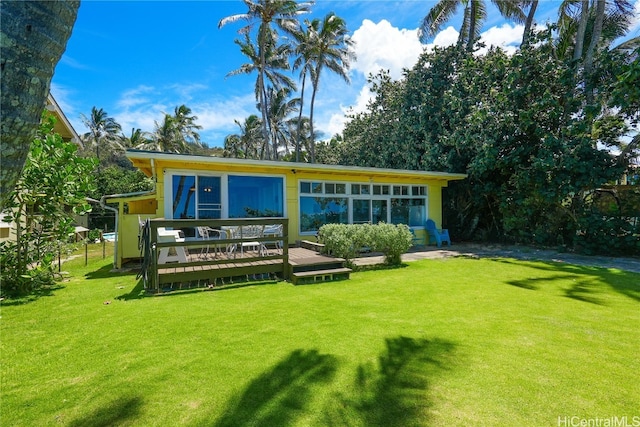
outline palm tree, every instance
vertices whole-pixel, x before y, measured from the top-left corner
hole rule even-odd
[[[296,43],[295,48],[296,58],[293,66],[294,70],[300,69],[300,77],[302,81],[301,87],[300,104],[298,118],[298,125],[296,133],[295,148],[295,158],[296,162],[300,161],[303,116],[304,102],[307,75],[310,74],[313,68],[312,60],[314,44],[317,32],[309,21],[305,19],[305,25],[306,29],[302,29],[294,34],[294,38]]]
[[[151,136],[153,149],[164,152],[172,152],[179,153],[183,151],[185,147],[180,144],[180,139],[177,134],[174,119],[171,115],[165,113],[162,122],[154,121],[154,130]]]
[[[462,27],[459,34],[458,45],[466,44],[466,50],[470,52],[472,51],[475,40],[480,36],[482,23],[486,18],[486,8],[484,0],[440,0],[429,12],[425,17],[419,31],[420,40],[425,43],[442,29],[443,25],[454,16],[461,5],[464,7],[464,11]],[[491,0],[497,7],[501,15],[518,23],[526,22],[526,17],[520,6],[523,2],[519,0]]]
[[[225,139],[225,155],[229,157],[243,158],[260,159],[259,151],[264,151],[264,142],[261,136],[261,129],[262,125],[260,119],[255,115],[251,115],[245,119],[244,124],[235,119],[234,121],[240,130],[240,134],[234,134],[228,135]]]
[[[121,138],[123,142],[123,146],[129,148],[143,148],[149,144],[150,140],[148,133],[143,131],[139,128],[131,128],[131,136],[122,135]]]
[[[616,0],[611,3],[611,7],[607,7],[606,0],[564,0],[559,8],[558,28],[559,26],[558,53],[562,56],[568,56],[573,46],[572,58],[575,64],[575,73],[577,77],[582,70],[587,105],[592,105],[594,92],[593,71],[593,64],[596,52],[603,46],[607,45],[615,39],[625,34],[628,29],[634,6],[626,0]]]
[[[297,122],[297,119],[289,117],[298,110],[300,102],[300,98],[290,98],[291,90],[287,88],[280,89],[278,90],[270,87],[266,97],[268,109],[269,128],[273,145],[273,159],[277,161],[279,147],[283,147],[286,154],[289,154],[289,145],[292,140],[290,132],[292,122]]]
[[[312,90],[309,119],[311,140],[311,149],[310,153],[311,163],[315,163],[315,139],[313,123],[315,98],[318,90],[322,70],[326,68],[343,78],[346,82],[350,82],[348,71],[350,67],[350,62],[354,55],[352,50],[353,40],[349,37],[345,21],[331,12],[325,16],[321,22],[317,20],[312,21],[309,27],[313,29],[313,46],[309,55],[310,66],[309,71],[312,84]]]
[[[123,148],[120,135],[121,131],[121,125],[113,118],[108,116],[108,113],[101,108],[97,110],[96,106],[92,107],[90,117],[86,117],[83,113],[81,116],[83,122],[89,131],[82,135],[82,140],[84,144],[95,148],[96,157],[100,162],[100,149],[103,145],[106,148],[113,148],[111,147]]]
[[[291,90],[295,89],[295,83],[284,71],[289,69],[290,46],[286,45],[275,46],[271,43],[263,48],[265,57],[264,68],[260,58],[259,49],[251,41],[248,34],[245,34],[245,41],[235,40],[235,43],[240,46],[241,52],[251,61],[244,64],[239,68],[227,74],[230,76],[241,74],[248,74],[258,71],[259,76],[256,81],[255,90],[255,94],[258,105],[262,115],[261,125],[264,141],[264,148],[263,155],[267,158],[272,158],[269,142],[270,137],[268,114],[268,104],[266,101],[268,89],[259,75],[264,75],[266,79],[271,85],[279,90],[284,89]]]
[[[39,125],[55,67],[63,53],[75,22],[80,1],[45,2],[1,1],[0,6],[0,20],[2,24],[2,73],[0,93],[1,128],[0,135],[0,151],[2,158],[2,167],[0,167],[0,209],[4,206],[20,175],[32,142]]]
[[[586,60],[587,55],[593,57],[598,46],[604,45],[627,33],[630,19],[633,14],[633,5],[626,0],[614,0],[608,8],[605,0],[564,0],[561,4],[558,11],[558,51],[561,56],[571,56],[578,63]]]
[[[200,140],[200,134],[196,131],[202,129],[202,126],[198,125],[195,123],[198,117],[192,114],[192,110],[184,104],[174,109],[173,123],[175,127],[178,137],[184,141],[184,145],[188,147],[189,143],[198,147],[202,147],[202,144]]]
[[[289,35],[296,32],[299,26],[297,18],[300,14],[309,13],[311,4],[305,2],[299,3],[293,0],[243,0],[248,9],[246,13],[229,16],[219,21],[218,28],[228,24],[242,20],[247,21],[247,25],[240,29],[240,33],[247,35],[247,42],[249,42],[248,35],[255,24],[259,23],[257,34],[257,65],[258,76],[256,86],[258,103],[262,106],[261,110],[263,127],[263,134],[268,148],[269,134],[267,127],[267,105],[265,101],[266,92],[265,83],[267,64],[267,52],[276,50],[277,40],[276,28]],[[277,28],[272,27],[273,23]]]

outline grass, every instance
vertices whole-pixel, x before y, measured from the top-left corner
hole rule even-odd
[[[461,258],[412,262],[399,269],[354,273],[351,280],[298,287],[284,282],[265,282],[214,291],[193,291],[140,298],[141,287],[133,274],[109,274],[111,258],[96,257],[85,268],[83,256],[62,265],[72,276],[59,288],[32,301],[4,301],[1,315],[1,425],[30,426],[58,425],[77,426],[148,425],[225,426],[293,426],[558,425],[559,417],[602,418],[639,416],[640,388],[640,274],[554,263]]]

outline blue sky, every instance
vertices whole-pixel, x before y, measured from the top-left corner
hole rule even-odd
[[[155,121],[161,121],[164,113],[173,113],[174,107],[184,104],[191,108],[203,128],[200,132],[202,140],[210,146],[222,146],[226,135],[238,132],[233,119],[241,121],[251,114],[256,114],[254,92],[255,75],[226,77],[229,72],[240,67],[245,61],[234,42],[241,22],[217,29],[220,18],[246,11],[242,1],[99,1],[83,0],[67,49],[56,68],[50,90],[78,133],[85,133],[80,114],[89,115],[92,107],[102,108],[122,125],[124,133],[129,135],[132,127],[152,132]],[[434,44],[444,45],[456,42],[460,19],[455,19],[426,46],[419,43],[416,29],[435,2],[431,0],[378,1],[374,0],[317,0],[309,18],[322,17],[331,11],[345,19],[354,40],[357,59],[352,65],[350,73],[351,85],[333,75],[324,74],[315,107],[315,126],[328,137],[341,130],[344,123],[344,115],[351,107],[358,111],[363,109],[370,95],[365,77],[381,68],[389,69],[393,77],[399,77],[403,68],[411,67],[424,48]],[[497,44],[513,50],[520,42],[523,27],[505,22],[491,6],[483,30],[483,37],[488,44]],[[541,1],[536,17],[539,24],[555,20],[559,1]],[[630,36],[640,36],[640,0],[636,0],[636,16]]]

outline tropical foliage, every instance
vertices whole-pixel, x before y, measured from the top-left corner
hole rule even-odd
[[[16,240],[11,239],[0,244],[1,277],[4,294],[20,294],[33,291],[39,287],[53,282],[52,261],[67,243],[73,232],[73,216],[87,212],[91,208],[84,199],[93,188],[91,172],[95,165],[95,160],[82,158],[77,155],[77,148],[75,144],[63,141],[59,134],[53,133],[54,119],[49,115],[45,115],[37,137],[33,142],[22,174],[3,212],[6,220],[14,222],[16,229]]]
[[[29,146],[36,133],[55,67],[64,51],[79,9],[80,1],[38,2],[4,1],[0,4],[1,36],[2,53],[1,66],[2,74],[0,92],[0,153],[2,153],[2,167],[0,167],[0,208],[4,207],[22,170],[29,151]]]
[[[447,190],[447,226],[462,238],[497,238],[502,240],[605,251],[612,250],[611,240],[617,240],[615,251],[627,253],[640,250],[637,220],[621,214],[613,222],[599,214],[594,203],[593,191],[621,176],[633,150],[611,151],[620,147],[620,141],[628,130],[624,119],[630,117],[629,99],[620,96],[608,97],[609,89],[622,86],[633,67],[624,65],[633,56],[600,50],[594,64],[599,88],[592,103],[588,104],[589,88],[577,81],[572,59],[559,56],[551,27],[511,56],[496,48],[483,55],[469,55],[464,46],[456,46],[423,54],[416,65],[396,82],[384,71],[371,79],[374,96],[366,112],[352,115],[344,131],[342,142],[334,141],[333,161],[343,164],[446,171],[468,173],[469,178]],[[618,108],[607,108],[609,98]],[[599,215],[601,224],[592,223]]]

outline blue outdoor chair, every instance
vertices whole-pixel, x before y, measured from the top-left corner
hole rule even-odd
[[[451,240],[449,234],[448,229],[437,229],[434,221],[430,219],[426,220],[426,229],[429,241],[435,240],[437,247],[441,247],[443,242],[447,242],[448,245],[451,246]]]

